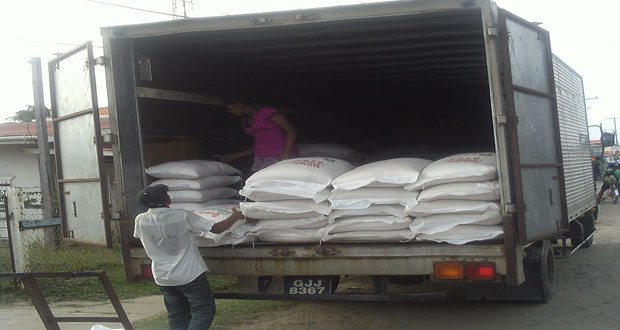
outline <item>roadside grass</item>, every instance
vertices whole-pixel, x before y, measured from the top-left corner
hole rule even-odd
[[[216,330],[233,329],[242,322],[239,321],[239,315],[243,315],[245,320],[248,316],[265,311],[273,311],[292,308],[297,303],[288,301],[273,301],[251,300],[240,300],[216,299],[216,315],[213,323],[210,329]],[[136,330],[168,330],[167,314],[165,312],[134,322],[133,325]],[[210,282],[213,277],[211,275]]]

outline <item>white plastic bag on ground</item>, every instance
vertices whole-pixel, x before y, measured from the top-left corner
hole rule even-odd
[[[418,190],[444,183],[463,182],[488,181],[497,179],[497,170],[495,153],[467,153],[465,154],[459,154],[443,158],[432,163],[423,169],[417,182],[404,186],[408,190]]]
[[[291,200],[308,199],[308,197],[303,197],[292,195],[281,194],[261,191],[253,190],[246,190],[242,189],[239,193],[245,197],[249,200],[261,202],[264,201],[270,201]],[[325,201],[331,192],[331,188],[327,188],[313,195],[312,198],[316,203]]]
[[[417,158],[399,158],[369,163],[354,169],[341,175],[332,182],[333,187],[337,190],[351,190],[364,187],[402,187],[417,181],[420,173],[424,167],[433,161]]]
[[[409,228],[405,229],[388,231],[368,231],[346,232],[337,233],[324,236],[323,240],[328,241],[337,241],[348,242],[352,241],[365,242],[404,242],[412,240],[414,238],[414,234]]]
[[[302,197],[311,199],[330,185],[335,178],[352,169],[353,165],[346,161],[337,159],[320,157],[310,157],[308,158],[298,158],[285,160],[281,161],[255,173],[247,180],[243,190],[249,193],[258,191],[279,194]]]
[[[157,180],[150,184],[150,186],[161,184],[166,185],[170,191],[175,190],[200,190],[208,188],[219,187],[223,187],[231,185],[237,183],[241,180],[240,176],[219,175],[210,176],[198,179],[163,179]]]
[[[290,228],[303,229],[316,229],[325,227],[328,223],[327,216],[323,215],[311,218],[289,219],[257,220],[255,224],[250,231],[255,233],[260,232],[267,230],[280,229]]]
[[[502,223],[502,215],[497,211],[489,211],[481,214],[439,214],[415,218],[410,225],[412,231],[417,234],[434,234],[448,230],[458,225],[470,224],[471,225],[498,225]]]
[[[296,146],[299,152],[300,157],[326,157],[340,159],[352,162],[361,162],[367,155],[342,145],[327,143],[298,143]]]
[[[419,193],[415,191],[408,191],[399,186],[394,188],[361,188],[349,191],[333,190],[328,199],[331,209],[362,209],[367,208],[374,204],[399,204],[404,206],[416,204]]]
[[[319,243],[321,238],[319,234],[318,229],[304,229],[286,228],[284,229],[277,229],[267,230],[253,234],[251,234],[260,241],[264,242],[281,243]]]
[[[173,209],[183,209],[189,211],[194,211],[203,209],[214,206],[231,206],[238,207],[240,202],[238,199],[215,199],[197,203],[172,203],[169,207]]]
[[[493,181],[475,182],[467,182],[447,183],[425,188],[421,191],[418,200],[419,202],[446,199],[475,200],[490,201],[499,200],[499,184],[497,180]]]
[[[316,203],[311,200],[292,200],[288,201],[262,202],[243,202],[239,204],[242,212],[246,217],[256,219],[283,219],[310,218],[320,216],[326,216],[330,214],[330,209],[327,203]]]
[[[451,244],[461,245],[469,242],[486,240],[499,239],[503,236],[503,230],[502,226],[491,226],[469,225],[458,225],[446,231],[433,234],[420,234],[416,236],[416,239],[422,241],[426,240],[438,242],[445,242]]]
[[[184,160],[165,163],[149,167],[146,171],[146,173],[153,177],[162,179],[166,178],[187,179],[197,179],[214,175],[238,175],[240,171],[229,165],[221,162],[204,160]]]
[[[501,211],[499,203],[495,202],[483,201],[457,200],[435,200],[437,201],[423,202],[419,202],[415,205],[409,206],[406,207],[406,213],[418,217],[436,214],[441,214],[446,213],[450,214],[471,213],[484,213],[490,211]]]
[[[170,198],[173,203],[199,203],[207,200],[220,199],[227,199],[232,198],[238,196],[238,190],[232,188],[226,187],[217,187],[200,190],[185,190],[167,191]]]
[[[413,220],[409,217],[400,218],[391,216],[359,216],[353,217],[341,218],[330,224],[323,229],[321,231],[322,236],[343,232],[370,231],[387,231],[405,229],[409,228],[412,221]]]
[[[363,209],[332,209],[331,216],[330,214],[331,219],[335,219],[343,217],[375,215],[393,216],[403,218],[407,216],[405,212],[405,206],[399,204],[395,204],[377,205],[373,204]]]

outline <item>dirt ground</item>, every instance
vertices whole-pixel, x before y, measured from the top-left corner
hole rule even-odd
[[[620,205],[602,204],[597,225],[598,231],[595,236],[595,243],[591,248],[581,249],[568,258],[556,259],[556,278],[554,295],[550,303],[496,302],[474,302],[462,300],[416,303],[359,303],[327,302],[297,303],[292,308],[273,312],[266,311],[244,319],[240,312],[239,323],[234,329],[270,330],[285,329],[323,329],[327,330],[372,329],[559,329],[620,329]]]

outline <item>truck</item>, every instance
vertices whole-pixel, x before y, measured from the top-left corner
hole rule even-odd
[[[167,161],[196,158],[208,159],[251,146],[236,119],[226,113],[221,101],[229,94],[246,95],[280,108],[299,129],[300,141],[337,143],[382,155],[407,155],[411,150],[446,154],[464,151],[492,151],[496,156],[504,233],[502,239],[459,245],[417,241],[398,243],[257,244],[199,248],[213,274],[238,276],[239,293],[215,293],[219,298],[357,300],[409,300],[442,299],[455,287],[469,299],[499,299],[549,301],[554,286],[555,257],[592,244],[597,214],[582,77],[552,53],[548,31],[501,8],[490,0],[393,1],[389,2],[180,20],[102,28],[104,56],[95,59],[90,42],[52,60],[49,66],[63,237],[68,241],[111,247],[113,234],[119,232],[127,281],[140,281],[149,277],[150,261],[138,240],[132,237],[135,216],[145,210],[134,196],[150,182],[144,168]],[[94,66],[105,66],[111,133],[102,137],[100,133]],[[341,276],[369,279],[371,292],[350,294],[336,291]],[[320,283],[325,290],[292,294],[291,285]],[[390,290],[392,283],[404,280],[418,289],[403,295]],[[105,143],[113,149],[113,170],[107,165],[101,149]],[[233,165],[247,170],[247,162]]]

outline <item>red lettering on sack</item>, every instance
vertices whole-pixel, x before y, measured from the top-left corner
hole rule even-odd
[[[468,162],[475,163],[480,162],[483,160],[479,157],[456,157],[458,158],[453,158],[446,161],[450,163],[464,162]]]
[[[292,164],[308,166],[318,168],[324,167],[323,166],[326,164],[322,161],[312,160],[295,160]]]

